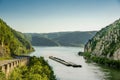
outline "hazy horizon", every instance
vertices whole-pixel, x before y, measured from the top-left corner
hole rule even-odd
[[[18,31],[25,33],[47,33],[73,31],[97,31],[105,27],[120,18],[120,0],[0,0],[0,18],[2,18],[9,26]]]
[[[33,33],[41,34],[45,34],[54,33],[58,33],[71,32],[90,32],[92,31],[58,31],[54,32],[42,32],[44,33],[40,32],[22,32],[25,33],[32,33],[35,34]],[[96,31],[97,32],[99,30],[91,30],[93,31],[91,32]]]

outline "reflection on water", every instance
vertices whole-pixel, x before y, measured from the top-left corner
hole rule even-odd
[[[83,48],[73,47],[34,47],[36,51],[31,54],[32,57],[33,55],[38,57],[40,56],[44,56],[47,61],[48,59],[49,64],[53,67],[54,72],[58,80],[105,80],[107,77],[109,73],[110,72],[107,72],[103,71],[101,67],[97,66],[96,64],[90,63],[86,63],[84,58],[80,56],[79,56],[76,54],[80,51],[83,51]],[[80,68],[68,67],[52,60],[47,57],[52,56],[53,56],[63,59],[63,60],[72,62],[77,64],[82,65],[82,68]]]

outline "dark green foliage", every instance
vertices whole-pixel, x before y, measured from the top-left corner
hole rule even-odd
[[[4,21],[0,19],[0,55],[2,54],[2,56],[1,55],[0,57],[3,57],[9,56],[15,54],[27,53],[31,51],[33,51],[33,49],[30,43],[26,40],[24,35],[21,33],[14,30],[7,25]]]
[[[92,55],[88,52],[85,52],[84,55],[84,57],[89,59],[91,56]]]
[[[28,40],[32,41],[32,45],[34,45],[38,44],[40,46],[42,45],[43,46],[42,44],[44,44],[44,46],[49,46],[49,44],[45,44],[50,42],[51,41],[47,41],[50,40],[55,43],[57,43],[57,45],[64,46],[84,46],[84,45],[89,39],[95,35],[96,31],[81,32],[75,31],[77,32],[63,32],[49,33],[43,33],[39,34],[35,33],[27,33],[25,34]],[[38,39],[37,40],[33,38],[38,38],[36,37],[40,38],[42,38],[38,40],[40,41],[37,41]],[[43,40],[43,38],[48,39],[48,40]],[[44,43],[40,44],[39,43],[43,42]]]
[[[107,66],[115,69],[119,69],[120,71],[120,61],[119,60],[115,60],[109,59],[105,57],[100,57],[91,55],[91,53],[84,53],[84,55],[85,59],[94,61],[94,62]]]
[[[96,39],[93,43],[92,41],[92,50],[94,50],[98,41]]]
[[[78,52],[79,57],[80,56],[83,56],[83,52]]]
[[[10,76],[9,80],[56,80],[55,75],[54,77],[54,72],[53,72],[51,67],[49,65],[44,59],[43,57],[38,58],[36,57],[31,57],[30,60],[30,62],[28,66],[20,67],[15,69]]]

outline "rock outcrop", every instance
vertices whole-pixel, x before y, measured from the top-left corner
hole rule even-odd
[[[117,20],[113,23],[107,26],[98,32],[96,34],[93,38],[89,40],[85,46],[85,52],[87,52],[91,53],[91,55],[99,57],[104,57],[115,60],[120,60],[120,19],[118,20]]]

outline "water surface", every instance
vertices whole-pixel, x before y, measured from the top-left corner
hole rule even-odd
[[[58,80],[106,80],[108,77],[109,72],[104,70],[104,69],[100,67],[93,63],[86,63],[85,59],[81,56],[79,56],[76,54],[80,51],[83,51],[83,48],[75,47],[34,47],[36,51],[29,55],[34,56],[32,55],[39,57],[39,56],[43,56],[47,61],[48,59],[49,64],[53,67],[54,72]],[[63,59],[63,60],[72,62],[77,64],[82,65],[82,68],[78,68],[68,67],[52,60],[47,57],[52,56],[53,56]]]

